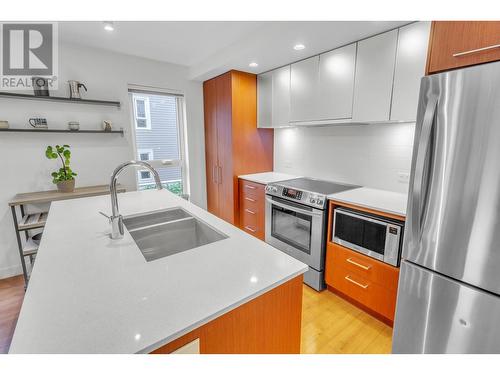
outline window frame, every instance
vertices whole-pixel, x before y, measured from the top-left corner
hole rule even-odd
[[[185,98],[183,92],[169,90],[158,88],[146,87],[135,85],[129,85],[128,89],[129,99],[131,105],[130,116],[131,114],[132,144],[132,156],[134,159],[139,157],[138,150],[148,150],[146,149],[137,149],[137,130],[143,130],[146,128],[136,128],[135,105],[134,96],[139,97],[146,95],[158,95],[173,96],[176,100],[177,128],[179,151],[179,159],[171,159],[155,160],[153,154],[153,159],[147,162],[154,168],[172,168],[179,167],[181,171],[182,196],[189,200],[190,191],[189,170],[186,112]],[[140,174],[136,172],[136,188],[139,189],[140,185],[148,184],[150,182],[142,182],[140,178]]]
[[[138,96],[134,95],[133,98],[134,123],[136,131],[137,130],[151,130],[151,118],[149,98],[145,96]],[[139,117],[137,113],[137,101],[143,101],[144,105],[145,117]],[[142,127],[138,126],[138,122],[139,118],[141,120],[146,120],[146,127]]]

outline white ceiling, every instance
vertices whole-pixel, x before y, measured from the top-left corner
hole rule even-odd
[[[190,79],[204,80],[233,69],[257,73],[269,70],[399,26],[409,23],[409,21],[272,21],[265,22],[243,21],[216,21],[114,22],[115,30],[111,32],[104,31],[103,22],[59,22],[59,38],[63,41],[186,66],[190,69]],[[298,43],[302,43],[307,47],[301,51],[294,51],[293,46]],[[256,68],[251,68],[247,65],[254,60],[260,65]]]

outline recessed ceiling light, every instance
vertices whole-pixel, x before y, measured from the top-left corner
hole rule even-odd
[[[302,50],[305,49],[305,45],[301,44],[296,44],[293,48],[298,51],[298,50]]]
[[[251,62],[249,65],[249,67],[256,68],[254,67],[258,67],[258,63],[254,62]]]
[[[104,29],[107,31],[112,31],[114,30],[114,26],[113,22],[109,21],[105,21],[104,24]]]

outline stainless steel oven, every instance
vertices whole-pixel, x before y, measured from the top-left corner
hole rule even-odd
[[[326,217],[325,211],[292,202],[276,197],[266,196],[266,242],[295,258],[309,265],[310,269],[304,276],[304,281],[316,289],[320,290],[324,288],[323,281]]]
[[[354,188],[355,186],[308,178],[297,178],[289,180],[268,184],[266,188],[265,238],[266,242],[295,258],[307,264],[310,268],[304,275],[304,282],[319,291],[325,288],[324,277],[324,269],[326,245],[327,214],[327,195]]]
[[[366,214],[361,212],[344,208],[336,208],[334,212],[332,234],[332,241],[343,246],[359,252],[394,266],[399,266],[402,243],[404,223],[400,221],[383,218],[375,215]]]

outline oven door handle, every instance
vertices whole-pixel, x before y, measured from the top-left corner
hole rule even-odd
[[[267,196],[266,195],[266,200],[269,204],[273,205],[292,211],[306,215],[308,215],[318,217],[324,215],[324,212],[313,208],[312,211],[310,211],[298,208],[299,207],[283,204],[271,199]]]

